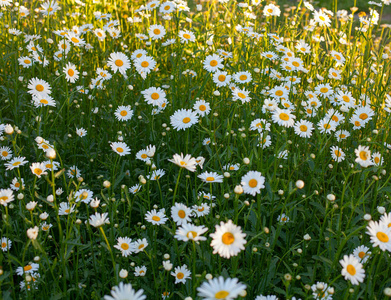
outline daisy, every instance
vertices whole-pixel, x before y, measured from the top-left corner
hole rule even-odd
[[[173,12],[174,10],[175,12],[175,5],[174,3],[170,1],[167,1],[161,4],[159,9],[160,11],[160,13],[169,14]]]
[[[130,154],[131,150],[130,149],[127,145],[126,143],[122,142],[112,142],[110,145],[113,151],[118,154],[118,155],[123,156]]]
[[[337,161],[335,162],[340,162],[344,160],[345,158],[345,154],[340,147],[336,146],[332,146],[330,149],[330,150],[333,160]]]
[[[369,250],[369,248],[363,245],[361,245],[359,246],[353,250],[353,254],[354,256],[360,263],[365,264],[369,258],[369,257],[371,253]]]
[[[143,292],[145,292],[141,289],[137,291],[137,292],[133,289],[131,284],[125,284],[121,281],[118,286],[114,286],[111,291],[111,296],[106,295],[104,296],[104,300],[115,300],[124,299],[141,300],[145,300],[147,296],[143,295]]]
[[[70,31],[66,36],[68,40],[72,42],[72,44],[78,47],[85,45],[85,40],[78,35],[73,32]]]
[[[11,185],[10,186],[11,189],[15,191],[18,191],[20,188],[21,186],[23,189],[24,185],[24,179],[22,178],[20,178],[20,181],[16,176],[12,181]]]
[[[339,130],[335,133],[335,137],[336,137],[338,142],[339,142],[345,139],[350,136],[350,135],[349,131],[345,130]]]
[[[0,189],[0,204],[4,206],[7,206],[10,202],[14,201],[14,197],[13,193],[11,189]]]
[[[112,78],[112,75],[107,71],[101,68],[97,68],[96,72],[99,78],[103,79],[104,80],[108,80]]]
[[[295,122],[294,129],[295,133],[301,137],[308,138],[312,136],[312,132],[314,128],[312,123],[306,120],[301,120],[297,122]]]
[[[291,110],[287,109],[283,109],[275,108],[277,109],[273,112],[272,119],[274,122],[281,126],[288,127],[288,128],[293,126],[294,124],[294,120],[296,117],[291,112]]]
[[[329,69],[329,73],[328,77],[332,79],[339,80],[341,79],[341,76],[340,71],[333,68],[331,68]]]
[[[140,58],[144,55],[148,55],[148,52],[146,50],[142,49],[138,49],[136,50],[132,53],[131,58],[133,61],[138,58]]]
[[[250,92],[243,89],[235,88],[232,92],[233,101],[239,100],[243,103],[241,104],[245,103],[250,102],[251,98],[249,95]]]
[[[361,267],[363,267],[361,263],[351,254],[349,256],[345,255],[343,259],[339,261],[343,268],[341,272],[342,276],[344,276],[345,280],[350,280],[353,285],[358,285],[359,283],[364,281],[365,275],[365,270]]]
[[[196,242],[201,241],[205,241],[207,238],[201,235],[203,234],[209,229],[203,226],[196,226],[192,224],[183,224],[181,228],[180,226],[176,231],[176,233],[174,237],[175,238],[181,241],[188,242],[186,241],[192,240]]]
[[[16,270],[16,274],[20,276],[24,276],[26,274],[31,274],[39,270],[39,264],[35,263],[31,263],[23,267],[18,267]]]
[[[207,193],[203,191],[200,191],[198,194],[198,199],[201,199],[214,200],[216,197],[211,194],[212,193]]]
[[[180,130],[184,130],[190,127],[198,122],[198,117],[196,113],[191,110],[183,109],[179,109],[171,116],[170,117],[171,124],[173,128],[179,131]]]
[[[261,56],[266,58],[270,60],[274,60],[278,58],[277,54],[275,54],[275,53],[271,51],[266,51],[268,52],[263,52],[262,51]]]
[[[138,276],[142,277],[146,275],[147,268],[145,267],[147,266],[143,266],[139,267],[137,266],[136,265],[134,274],[136,277],[140,277]]]
[[[141,150],[136,153],[136,158],[145,162],[149,162],[151,160],[148,156],[146,148]]]
[[[374,165],[379,166],[381,166],[383,164],[384,160],[381,154],[382,153],[377,152],[372,154],[372,160],[374,164]]]
[[[240,164],[238,163],[234,164],[228,164],[224,166],[223,165],[223,170],[235,171],[239,170],[240,166]]]
[[[45,221],[41,226],[41,229],[44,231],[49,231],[49,230],[53,225],[49,223],[48,225]]]
[[[71,166],[68,171],[67,174],[69,178],[73,178],[74,177],[78,178],[81,177],[81,174],[79,169],[75,166]]]
[[[1,248],[3,252],[7,252],[9,249],[10,251],[10,249],[12,245],[12,241],[9,239],[5,237],[2,237],[1,240]]]
[[[151,87],[147,89],[140,92],[143,94],[145,101],[149,104],[156,105],[160,105],[162,102],[166,100],[166,93],[162,88],[158,87]]]
[[[317,282],[317,283],[311,286],[313,292],[312,296],[313,295],[315,299],[328,300],[332,300],[332,294],[329,293],[330,289],[330,288],[327,283],[321,282]],[[318,288],[321,287],[323,288]]]
[[[218,86],[216,87],[221,87],[226,86],[230,83],[231,79],[231,75],[228,75],[228,73],[224,71],[217,70],[213,75],[212,80],[213,78],[213,82]]]
[[[7,160],[11,159],[12,155],[12,151],[11,148],[4,146],[0,148],[0,154],[1,160]]]
[[[345,63],[345,59],[343,55],[341,53],[334,50],[333,49],[330,53],[331,56],[339,63],[343,65]]]
[[[18,59],[19,65],[20,65],[24,68],[30,68],[28,67],[32,66],[32,62],[31,58],[30,58],[27,56],[22,56],[24,57],[19,57]]]
[[[133,194],[135,194],[141,190],[142,186],[143,185],[137,184],[129,188],[129,192]]]
[[[68,63],[63,69],[64,74],[65,72],[66,78],[66,79],[68,82],[75,83],[76,79],[77,81],[79,77],[79,71],[77,70],[75,65],[71,63]]]
[[[332,88],[329,83],[325,83],[327,84],[320,84],[315,87],[315,92],[317,95],[325,98],[331,96],[333,93],[334,92]]]
[[[19,167],[28,163],[27,159],[26,161],[25,158],[26,157],[22,157],[18,156],[20,157],[15,157],[10,160],[9,162],[4,164],[6,166],[6,170],[11,170],[15,168],[19,168]]]
[[[201,117],[209,114],[211,110],[210,108],[210,104],[204,100],[200,100],[196,101],[193,107],[193,108],[198,115],[201,116]]]
[[[261,189],[265,188],[265,177],[260,174],[262,173],[255,171],[250,171],[241,178],[241,184],[243,187],[244,193],[253,195],[254,196],[257,194],[259,194]]]
[[[163,38],[166,33],[164,26],[160,25],[151,25],[149,29],[149,35],[152,40],[158,40]]]
[[[50,106],[54,107],[56,106],[56,102],[55,101],[52,97],[48,95],[43,94],[38,96],[34,95],[32,97],[32,102],[35,107],[41,107]]]
[[[347,91],[339,91],[335,96],[340,105],[343,105],[348,108],[352,108],[355,107],[355,103],[356,101],[353,97],[351,92]]]
[[[199,178],[204,182],[207,183],[222,183],[224,177],[215,172],[204,172],[197,176]]]
[[[126,257],[133,253],[135,249],[134,248],[130,238],[128,237],[118,237],[117,240],[117,245],[114,245],[114,248],[120,250],[123,257]]]
[[[57,2],[52,0],[53,1],[46,1],[45,3],[41,4],[42,9],[39,11],[44,15],[53,15],[56,11],[60,9],[59,4],[58,6]]]
[[[198,217],[202,217],[208,215],[210,211],[210,206],[208,204],[204,203],[200,204],[202,205],[195,205],[192,207],[193,211],[193,215],[194,214]]]
[[[150,180],[154,180],[153,181],[160,179],[163,176],[165,175],[165,171],[162,169],[157,169],[159,170],[154,170],[151,175],[149,175],[146,177]]]
[[[208,71],[209,72],[213,73],[220,69],[223,69],[224,67],[223,63],[222,65],[223,59],[218,55],[214,54],[212,55],[208,55],[205,59],[203,63],[204,69]]]
[[[331,25],[331,21],[328,15],[320,11],[319,12],[315,11],[314,12],[314,19],[316,23],[318,23],[319,26],[325,26],[330,27]]]
[[[368,146],[363,146],[359,145],[357,149],[355,149],[355,153],[357,157],[355,160],[355,162],[359,163],[361,167],[367,167],[373,164],[373,163],[371,159],[371,151],[370,151]]]
[[[149,245],[147,239],[143,238],[144,239],[139,239],[133,243],[134,252],[137,253],[144,251],[145,248]]]
[[[242,232],[241,227],[234,225],[230,219],[227,223],[221,222],[220,225],[216,225],[216,232],[209,235],[213,239],[210,245],[214,248],[213,253],[214,254],[218,253],[221,257],[228,258],[232,256],[236,256],[239,252],[245,248],[244,245],[248,242],[245,240],[246,234]]]
[[[181,30],[179,32],[179,36],[182,44],[183,43],[188,43],[189,41],[194,42],[195,42],[195,36],[193,32],[186,30]]]
[[[165,222],[169,219],[165,216],[165,212],[164,208],[156,212],[156,209],[151,210],[151,211],[146,213],[145,216],[145,220],[153,224],[154,225],[158,225],[165,224]]]
[[[90,225],[96,227],[100,227],[106,224],[110,224],[109,220],[107,217],[108,213],[105,213],[101,214],[97,212],[93,215],[90,215],[89,222]]]
[[[32,163],[32,166],[31,164],[30,168],[33,174],[37,176],[39,179],[41,176],[42,175],[47,175],[47,172],[45,172],[46,168],[45,164],[43,163]]]
[[[224,279],[221,275],[220,277],[211,279],[206,282],[203,282],[201,286],[197,288],[198,296],[206,300],[223,299],[230,300],[235,299],[241,295],[247,286],[239,282],[237,278],[232,279],[230,278]]]
[[[280,16],[281,11],[279,7],[273,4],[269,4],[265,6],[263,10],[263,15],[267,17],[270,16]]]
[[[336,123],[330,119],[330,121],[324,118],[317,123],[318,128],[321,133],[327,133],[327,134],[331,133],[331,132],[336,130]]]
[[[93,32],[97,37],[99,41],[103,41],[106,37],[106,35],[105,31],[99,28],[95,29]]]
[[[374,115],[375,114],[373,110],[369,107],[368,106],[364,107],[361,106],[357,108],[356,109],[354,113],[354,117],[355,116],[360,119],[364,122],[366,123],[370,121]]]
[[[169,159],[167,160],[177,165],[182,168],[186,168],[188,170],[192,172],[196,171],[196,163],[195,158],[194,158],[190,156],[192,155],[188,154],[184,157],[183,158],[183,153],[180,154],[182,155],[176,154],[173,155],[173,159]]]
[[[128,106],[119,106],[114,113],[115,117],[116,115],[117,120],[122,121],[127,121],[131,119],[133,115],[133,110],[132,110],[130,105],[126,105]]]
[[[83,137],[87,135],[87,130],[86,130],[83,128],[76,128],[76,133],[79,137]]]
[[[185,284],[186,280],[186,279],[190,278],[191,272],[187,269],[187,265],[184,265],[180,267],[179,266],[174,269],[174,272],[171,272],[171,275],[175,277],[175,284],[181,283]]]
[[[265,137],[265,135],[261,135],[259,138],[259,142],[258,146],[262,147],[262,149],[265,149],[271,145],[272,143],[270,135],[267,134]]]
[[[75,205],[70,206],[69,203],[65,202],[61,202],[59,206],[58,214],[59,216],[64,215],[68,215],[73,212],[74,212],[75,206]]]
[[[326,118],[330,119],[337,124],[339,124],[345,120],[345,118],[340,112],[333,109],[329,109],[326,114]]]
[[[30,79],[27,89],[28,87],[29,91],[27,92],[38,97],[42,95],[47,95],[51,94],[51,88],[50,86],[46,81],[39,79],[35,77],[35,78]]]
[[[370,235],[370,239],[373,247],[378,247],[383,251],[387,251],[391,252],[391,227],[389,227],[384,223],[386,222],[380,222],[370,221],[367,227],[367,234]]]
[[[282,85],[278,86],[277,86],[270,90],[270,97],[272,97],[276,99],[284,98],[287,99],[289,95],[288,90]]]
[[[191,222],[191,218],[190,218],[192,210],[185,205],[181,203],[175,203],[175,204],[171,209],[171,218],[172,216],[174,222],[179,226],[180,225],[186,224]]]
[[[134,60],[134,64],[136,68],[136,69],[139,73],[143,73],[148,74],[154,69],[156,65],[156,61],[150,56],[143,55],[141,57]]]
[[[125,75],[127,70],[131,67],[130,61],[129,59],[124,53],[120,52],[115,52],[111,53],[108,61],[107,64],[115,74],[118,70],[122,75]]]
[[[286,214],[282,213],[284,214],[279,215],[277,219],[277,221],[281,223],[285,223],[289,222],[289,218]]]
[[[253,300],[278,300],[277,296],[273,295],[269,295],[265,296],[264,295],[260,295],[258,296]],[[291,298],[294,299],[294,298],[295,297]]]
[[[94,195],[92,191],[87,189],[79,189],[74,195],[75,201],[76,203],[81,201],[82,202],[88,204],[89,204],[92,199],[93,199],[93,195]]]

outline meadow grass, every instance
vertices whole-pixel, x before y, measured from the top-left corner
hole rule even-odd
[[[380,20],[389,2],[351,3],[352,9],[338,10],[346,4],[335,1],[328,9],[303,1],[288,5],[257,0],[181,1],[62,0],[57,2],[0,0],[0,102],[0,207],[1,211],[0,298],[5,299],[326,299],[382,299],[391,297],[391,165],[390,26]]]

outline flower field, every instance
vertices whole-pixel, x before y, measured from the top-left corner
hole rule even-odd
[[[109,0],[70,0],[32,1],[0,0],[0,212],[0,299],[187,299],[267,299],[391,299],[391,67],[390,25],[381,19],[391,1],[373,2],[361,7],[352,1],[350,10],[340,9],[341,4],[334,0],[327,9],[306,1],[284,3],[256,0],[173,1]]]

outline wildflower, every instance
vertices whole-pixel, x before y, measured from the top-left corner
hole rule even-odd
[[[30,167],[31,170],[34,175],[36,175],[39,179],[41,176],[42,175],[47,175],[47,172],[45,172],[46,168],[45,164],[43,163],[33,163]]]
[[[210,104],[204,100],[199,100],[194,104],[193,108],[195,111],[199,116],[204,116],[209,114],[211,110],[210,108]]]
[[[362,263],[363,264],[365,264],[369,258],[369,257],[371,253],[369,250],[369,248],[363,245],[361,245],[359,246],[353,250],[353,253],[354,257],[358,259],[358,261]]]
[[[206,282],[203,282],[200,287],[197,288],[198,296],[205,300],[212,299],[224,299],[228,300],[235,299],[246,289],[246,285],[239,282],[237,278],[230,278],[224,279],[221,275],[220,277],[211,279]]]
[[[193,213],[198,217],[200,217],[208,215],[210,210],[210,206],[208,204],[204,203],[202,203],[202,204],[198,206],[199,205],[195,205],[191,208],[193,209]]]
[[[74,196],[75,200],[76,203],[81,201],[82,202],[88,204],[89,204],[93,197],[93,193],[91,190],[85,189],[81,189],[77,191]]]
[[[141,73],[148,74],[154,69],[156,65],[156,62],[151,56],[143,55],[139,58],[137,58],[134,60],[134,64],[135,66],[137,71],[141,74]]]
[[[32,78],[29,82],[28,87],[26,87],[30,90],[27,92],[38,97],[41,96],[50,95],[51,93],[51,88],[49,84],[45,81],[37,78]]]
[[[90,225],[96,227],[100,227],[104,225],[104,224],[108,224],[110,223],[108,218],[107,217],[108,213],[105,213],[101,214],[97,212],[93,215],[90,215],[89,222]]]
[[[175,277],[175,284],[182,283],[184,284],[186,281],[186,279],[190,278],[191,272],[187,269],[187,265],[186,264],[180,267],[176,267],[174,270],[174,272],[171,272],[171,275]]]
[[[81,177],[81,174],[79,169],[75,166],[71,166],[68,171],[67,174],[69,178],[73,178],[74,177],[78,178]]]
[[[180,130],[184,130],[191,127],[193,125],[198,122],[198,117],[196,113],[191,110],[181,109],[175,112],[170,118],[171,124],[173,128],[179,131]]]
[[[204,172],[197,176],[197,177],[201,179],[203,182],[208,183],[222,183],[224,178],[223,176],[218,174],[215,172]]]
[[[114,286],[112,290],[111,291],[111,296],[106,295],[104,296],[104,300],[118,300],[127,299],[138,300],[142,300],[146,299],[146,296],[142,293],[145,292],[141,289],[137,291],[137,292],[133,289],[131,284],[125,284],[121,281],[118,286]]]
[[[175,204],[171,209],[171,216],[176,224],[179,226],[180,225],[187,224],[185,223],[191,222],[190,216],[191,214],[191,209],[189,208],[185,205],[181,203],[175,203]]]
[[[65,202],[61,202],[59,205],[59,209],[58,214],[59,216],[64,215],[68,215],[73,212],[74,212],[75,205],[70,206],[69,203]]]
[[[144,239],[139,239],[133,243],[134,252],[137,253],[144,251],[145,248],[149,245],[147,239],[143,238]]]
[[[165,210],[163,209],[156,211],[156,209],[154,209],[149,212],[147,212],[145,216],[145,220],[153,224],[154,225],[158,225],[165,224],[168,218],[165,215]]]
[[[359,146],[356,150],[355,148],[355,153],[357,157],[355,160],[355,162],[359,163],[361,167],[367,167],[373,164],[373,163],[371,160],[371,153],[368,146],[363,146],[359,145]]]
[[[157,169],[159,170],[154,170],[151,175],[149,175],[146,177],[150,180],[157,180],[161,178],[161,177],[165,175],[165,171],[161,169]]]
[[[263,10],[263,15],[267,17],[270,16],[280,16],[281,11],[280,10],[279,6],[277,6],[273,4],[269,4],[265,6]]]
[[[12,245],[12,241],[9,239],[5,237],[2,237],[1,240],[1,249],[3,252],[7,252],[9,249],[10,251],[10,249]]]
[[[345,154],[340,147],[336,146],[332,146],[330,149],[333,160],[337,161],[335,162],[340,162],[344,160],[345,158]]]
[[[112,142],[110,145],[113,151],[118,154],[118,155],[123,156],[130,154],[131,150],[130,149],[126,144],[127,143],[121,142]]]
[[[281,126],[288,127],[288,128],[293,126],[294,124],[294,119],[297,117],[293,115],[290,110],[286,109],[284,110],[277,108],[276,109],[273,113],[272,118],[272,119],[274,122]]]
[[[218,70],[224,68],[224,65],[222,64],[223,60],[221,57],[215,54],[211,55],[208,55],[205,59],[203,63],[204,69],[208,71],[209,72],[213,73]]]
[[[115,74],[118,70],[122,75],[125,75],[127,70],[131,67],[129,59],[124,53],[120,52],[115,52],[111,53],[107,64]]]
[[[362,265],[351,253],[349,256],[345,255],[343,259],[339,261],[343,268],[341,272],[342,276],[344,276],[345,280],[350,280],[353,285],[358,285],[359,283],[364,281],[365,275],[365,271],[362,267]]]
[[[137,266],[136,265],[134,274],[136,277],[140,277],[138,276],[142,277],[146,275],[147,268],[145,267],[147,266],[143,266],[139,267]]]
[[[314,128],[312,123],[309,121],[305,120],[301,120],[296,122],[295,121],[294,128],[295,133],[301,137],[308,138],[312,136],[312,132]]]
[[[68,63],[63,69],[64,74],[65,72],[66,78],[66,79],[68,82],[75,83],[76,79],[77,81],[79,77],[79,71],[77,70],[75,65],[71,63]]]
[[[186,241],[192,240],[197,242],[200,241],[205,241],[207,237],[200,236],[204,233],[209,229],[203,226],[196,226],[192,224],[183,223],[182,226],[177,229],[174,238],[179,239],[177,240],[188,242]]]
[[[4,146],[0,148],[0,154],[1,160],[7,160],[11,159],[12,155],[12,151],[11,148]]]
[[[265,188],[265,177],[260,174],[262,173],[255,171],[249,171],[248,173],[241,177],[241,184],[243,188],[244,193],[253,195],[254,196],[257,194],[259,194],[261,189]]]
[[[317,22],[319,26],[325,26],[330,27],[331,25],[331,21],[328,15],[320,11],[314,11],[314,18],[315,22]]]
[[[383,251],[387,250],[387,251],[391,252],[391,227],[388,227],[384,222],[380,222],[370,221],[367,227],[367,234],[370,235],[370,239],[373,247],[378,247]]]
[[[23,267],[19,267],[16,269],[16,273],[17,275],[22,276],[26,274],[31,274],[39,270],[39,264],[35,263],[31,263]]]
[[[39,230],[38,226],[34,226],[36,227],[30,228],[27,230],[27,235],[30,240],[35,240],[37,238]]]
[[[277,221],[284,224],[285,223],[289,222],[289,217],[287,216],[283,213],[284,214],[279,215],[277,219]]]
[[[220,225],[216,225],[216,232],[209,235],[213,239],[210,245],[214,248],[213,253],[214,254],[218,253],[221,257],[228,258],[232,256],[236,256],[239,252],[245,248],[244,245],[248,242],[244,238],[246,237],[246,233],[242,233],[240,226],[234,225],[230,219],[227,223],[221,222]]]
[[[249,95],[250,92],[243,89],[235,88],[232,92],[233,99],[234,101],[239,100],[243,103],[245,103],[250,102],[251,98]]]
[[[123,257],[126,257],[133,253],[135,251],[134,246],[131,242],[131,239],[128,237],[118,237],[117,240],[117,245],[114,245],[114,248],[120,250]]]
[[[182,43],[186,43],[186,45],[189,41],[194,42],[195,40],[195,36],[193,32],[186,30],[180,30],[179,32],[179,36]]]
[[[117,120],[122,121],[127,121],[131,119],[133,115],[133,109],[132,111],[131,106],[128,105],[126,106],[119,106],[116,110],[114,114],[116,116]]]
[[[176,154],[173,155],[173,159],[169,159],[167,160],[177,165],[182,168],[186,168],[188,170],[192,172],[195,172],[196,170],[196,159],[190,156],[192,155],[188,154],[184,157],[183,158],[183,153],[180,154],[182,155]]]
[[[76,133],[79,137],[83,137],[87,135],[87,130],[86,130],[83,128],[76,128]]]

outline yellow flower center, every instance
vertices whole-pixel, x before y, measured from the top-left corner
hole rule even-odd
[[[238,95],[241,99],[245,99],[246,97],[246,95],[240,92],[239,91]]]
[[[69,69],[67,73],[68,73],[69,76],[73,77],[75,73],[72,69]]]
[[[210,182],[215,180],[216,179],[212,176],[210,176],[206,178],[207,179],[205,180]]]
[[[3,242],[1,245],[2,248],[6,248],[7,244],[8,243]]]
[[[321,93],[327,93],[328,92],[328,88],[324,87],[323,86],[320,90]]]
[[[256,187],[258,183],[256,179],[250,179],[248,184],[251,188],[255,188]]]
[[[127,116],[127,114],[128,114],[126,110],[124,110],[120,112],[120,115],[123,116]]]
[[[121,153],[125,150],[124,149],[120,147],[116,147],[118,148],[116,150]]]
[[[347,271],[350,275],[354,276],[356,273],[356,269],[353,265],[349,264],[347,267]]]
[[[124,66],[122,65],[124,64],[122,60],[118,59],[116,60],[115,61],[115,65],[118,67]]]
[[[164,8],[165,10],[169,10],[170,8],[169,4],[168,6],[167,4]]]
[[[307,132],[308,128],[306,125],[300,125],[299,129],[301,130],[299,131],[306,132]]]
[[[275,93],[275,95],[280,97],[281,96],[283,95],[283,91],[279,90],[278,89]]]
[[[331,127],[331,125],[329,124],[325,124],[322,126],[326,129],[332,128]]]
[[[161,218],[157,216],[154,216],[153,215],[152,220],[157,222],[161,220]]]
[[[141,158],[145,159],[149,156],[147,154],[143,153],[141,156]]]
[[[181,272],[180,272],[176,275],[178,279],[183,279],[184,278],[184,274]]]
[[[335,150],[334,152],[337,157],[341,157],[342,155],[342,154],[339,150]]]
[[[201,208],[198,208],[199,213],[200,212],[204,211],[204,207],[199,207]]]
[[[350,102],[350,98],[347,96],[345,95],[342,97],[343,101],[344,101],[348,103]]]
[[[8,152],[6,151],[4,151],[1,153],[3,157],[4,157],[8,156]]]
[[[296,67],[299,67],[300,65],[297,61],[293,61],[295,62],[292,62],[292,65]]]
[[[369,116],[365,113],[363,113],[359,115],[359,118],[363,120],[367,119],[368,117]]]
[[[71,41],[75,43],[79,43],[79,40],[77,38],[73,37],[72,36]]]
[[[223,290],[221,291],[220,291],[215,294],[215,298],[218,299],[225,299],[228,295],[229,297],[229,292],[228,292],[224,290]]]
[[[182,120],[183,122],[183,123],[187,124],[188,123],[192,120],[188,117],[186,117]]]
[[[121,247],[123,250],[128,250],[129,249],[129,245],[127,243],[123,243],[122,242]]]
[[[334,55],[334,56],[337,60],[341,60],[341,56],[337,54]]]
[[[360,251],[358,255],[360,259],[363,259],[365,257],[366,253],[362,251],[361,252]]]
[[[230,244],[234,243],[235,239],[234,235],[232,233],[228,232],[227,232],[223,234],[222,238],[222,242],[226,245],[232,245]]]
[[[202,104],[202,105],[199,106],[199,110],[201,111],[205,111],[206,110],[206,106]]]
[[[284,113],[280,113],[279,118],[280,116],[280,119],[284,121],[288,121],[290,119],[288,114]]]
[[[30,60],[26,59],[24,61],[25,64],[30,64],[32,62]]]
[[[368,158],[368,153],[366,151],[362,151],[359,153],[359,157],[363,160],[367,160]]]
[[[159,99],[159,94],[155,92],[156,93],[152,93],[151,96],[152,99],[155,100]]]
[[[142,67],[145,68],[149,66],[149,62],[145,61],[144,60],[141,64]]]
[[[32,268],[32,266],[31,265],[27,265],[24,267],[24,271],[26,272],[31,270]]]
[[[377,165],[378,163],[379,165],[380,159],[379,157],[375,157],[374,160],[374,161]]]
[[[319,16],[319,18],[321,21],[325,21],[325,18],[323,16]]]
[[[65,212],[65,213],[69,214],[70,213],[70,209],[66,209]]]
[[[190,231],[186,234],[187,238],[193,238],[197,237],[197,232],[193,231]],[[190,235],[191,233],[191,237]]]
[[[20,183],[18,182],[17,182],[13,185],[18,188],[20,187]]]
[[[153,30],[153,32],[155,35],[159,35],[161,33],[160,29],[157,28]]]
[[[269,13],[273,13],[273,11],[270,7],[267,11]]]
[[[40,168],[35,168],[34,171],[35,174],[40,175],[41,175],[42,171]]]
[[[339,75],[335,72],[332,72],[332,76],[337,77]]]
[[[5,201],[9,200],[8,199],[8,197],[6,196],[2,196],[1,198],[0,196],[0,200]]]
[[[218,76],[218,80],[221,82],[224,82],[226,78],[226,76],[222,74]]]
[[[36,89],[38,92],[42,92],[44,89],[43,85],[39,84],[37,86],[36,84]]]
[[[247,79],[247,75],[243,75],[245,74],[242,75],[238,78],[243,81]]]
[[[178,216],[182,219],[184,219],[186,216],[186,214],[184,210],[179,210],[178,212]]]
[[[18,161],[16,162],[15,162],[11,165],[15,166],[17,166],[22,163]]]
[[[377,231],[376,236],[382,243],[387,243],[389,242],[389,238],[388,235],[383,232],[378,232]]]
[[[217,66],[218,62],[215,60],[211,60],[210,62],[210,66],[214,67]]]

